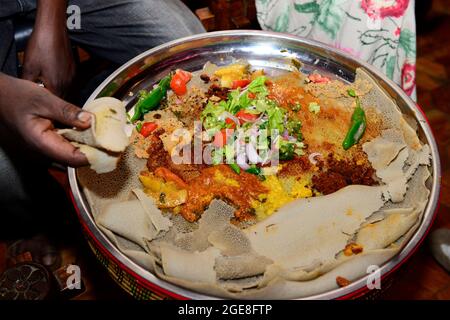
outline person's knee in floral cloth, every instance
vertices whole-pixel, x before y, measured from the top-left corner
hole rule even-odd
[[[416,30],[414,0],[256,0],[258,15],[258,21],[263,29],[293,34],[321,42],[333,46],[367,62],[376,67],[403,88],[405,92],[415,100]]]

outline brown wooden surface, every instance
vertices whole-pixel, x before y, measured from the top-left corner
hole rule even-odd
[[[256,9],[254,0],[209,0],[200,2],[192,1],[184,1],[196,14],[197,16],[202,22],[207,31],[211,31],[237,29],[249,29],[256,28],[258,25],[256,17]],[[200,6],[204,4],[207,6]]]
[[[433,4],[433,10],[424,24],[419,26],[420,33],[418,39],[417,82],[418,87],[419,103],[424,110],[431,124],[438,143],[443,168],[441,202],[437,217],[433,229],[444,227],[450,228],[450,86],[450,8],[446,0],[436,0]],[[63,229],[57,241],[62,259],[62,264],[75,263],[80,265],[86,289],[84,293],[75,298],[83,300],[98,299],[131,299],[109,277],[103,268],[97,262],[84,241],[74,212],[62,212],[68,224],[57,227]],[[427,240],[418,251],[395,275],[393,284],[381,297],[385,299],[450,299],[450,274],[443,269],[431,256]],[[0,274],[6,266],[6,242],[0,242]],[[68,183],[64,172],[52,171],[57,180],[67,189]]]

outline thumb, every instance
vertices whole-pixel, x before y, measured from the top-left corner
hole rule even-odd
[[[50,93],[47,95],[51,96],[50,103],[46,103],[43,109],[41,109],[40,116],[44,117],[48,119],[56,121],[60,123],[71,127],[75,127],[79,129],[86,129],[90,127],[93,114],[83,110],[76,106],[57,97]]]

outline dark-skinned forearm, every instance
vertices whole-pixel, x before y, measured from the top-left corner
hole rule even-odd
[[[3,122],[4,120],[5,115],[4,114],[6,110],[8,110],[9,107],[5,101],[6,97],[9,93],[9,85],[12,78],[7,75],[0,72],[0,88],[2,88],[0,91],[0,122]]]
[[[67,0],[37,0],[37,10],[35,24],[35,28],[51,31],[57,30],[62,31],[66,31],[66,19]]]
[[[75,65],[73,59],[67,25],[67,0],[37,0],[37,9],[35,25],[32,35],[29,40],[25,51],[22,78],[34,82],[40,81],[52,92],[61,97],[65,95],[69,89],[75,74]]]

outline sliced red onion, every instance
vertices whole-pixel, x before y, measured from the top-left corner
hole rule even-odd
[[[238,118],[230,113],[230,112],[225,111],[221,113],[222,114],[218,117],[221,121],[225,121],[228,117],[229,118],[238,126],[240,125],[240,122]]]
[[[253,121],[253,125],[255,125],[253,126],[261,124],[261,123],[265,121],[263,120],[265,115],[263,114],[265,113],[261,113],[258,118]]]
[[[314,165],[318,164],[317,163],[317,160],[314,158],[318,157],[322,157],[322,154],[317,152],[313,153],[311,153],[308,157],[309,161]]]
[[[273,155],[278,152],[279,152],[279,149],[277,148],[274,148],[270,149],[267,153],[267,155],[265,159],[264,160],[263,158],[262,165],[266,165],[267,164],[273,160]]]
[[[259,128],[256,126],[254,125],[247,130],[248,134],[249,135],[253,137],[258,137],[260,135]]]
[[[246,146],[246,150],[249,161],[249,162],[253,164],[260,163],[262,162],[262,160],[258,154],[257,151],[252,143],[248,143]]]
[[[236,158],[236,162],[239,166],[241,169],[246,170],[250,168],[249,164],[247,162],[247,157],[245,152],[243,151],[242,151],[238,153]]]
[[[247,85],[244,90],[241,91],[239,95],[239,98],[243,96],[248,90],[248,85]]]
[[[202,135],[202,141],[210,141],[212,140],[212,136],[206,131],[203,131],[201,137]]]
[[[272,140],[271,145],[271,149],[276,149],[278,144],[279,144],[280,136],[278,135],[276,135],[275,139]]]

